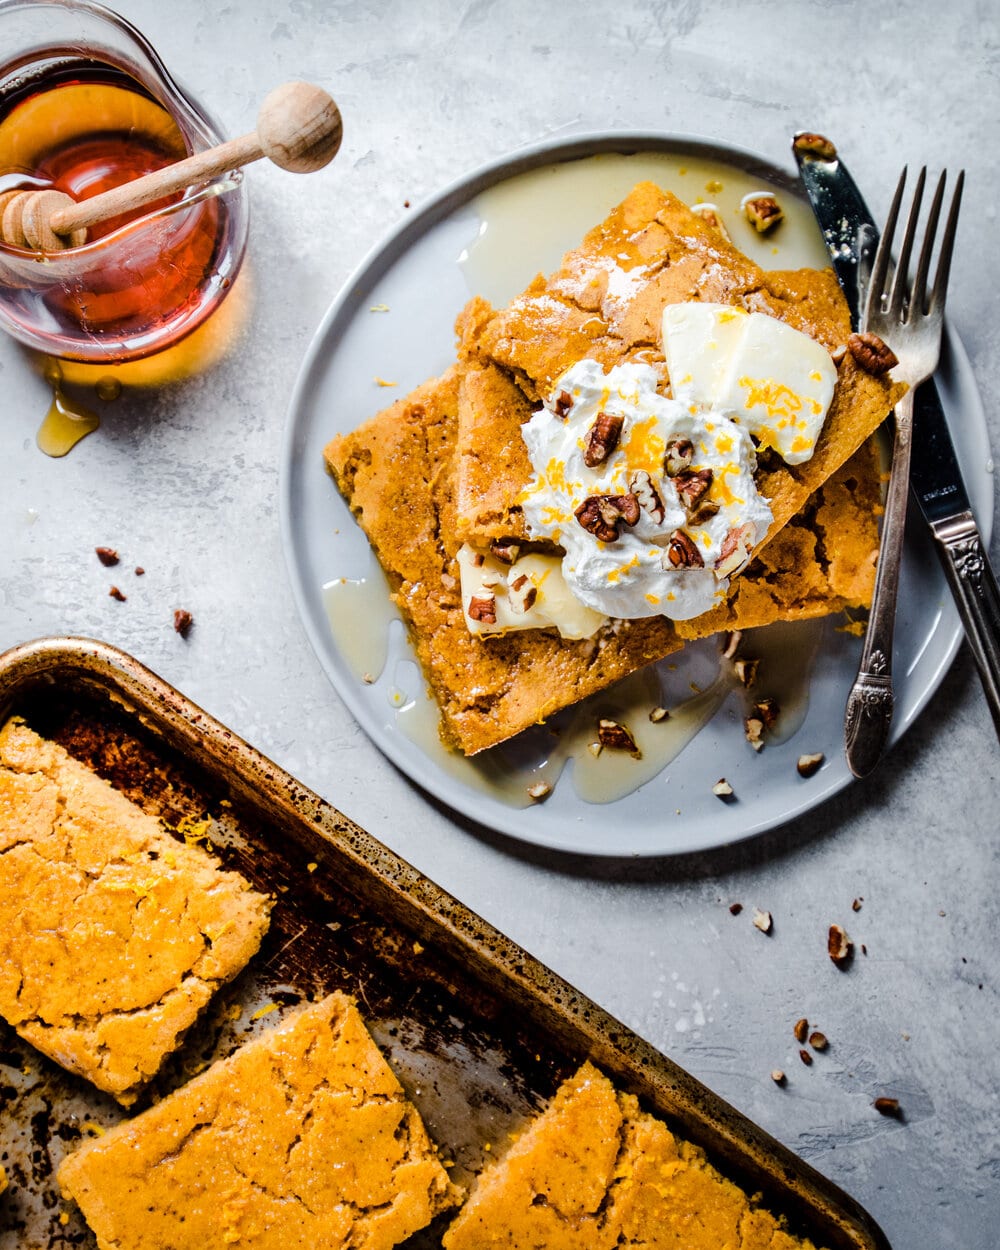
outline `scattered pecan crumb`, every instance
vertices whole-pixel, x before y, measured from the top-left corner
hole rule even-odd
[[[626,726],[616,721],[608,719],[600,719],[598,727],[598,738],[601,746],[610,749],[627,751],[639,758],[641,754],[631,733]]]
[[[729,912],[735,916],[740,914],[744,908],[741,902],[734,902],[729,905]]]
[[[797,762],[797,771],[802,778],[809,778],[815,775],[825,761],[825,754],[821,753],[805,754],[799,756]]]
[[[727,633],[723,635],[722,655],[724,659],[733,659],[736,654],[738,648],[742,637],[742,631],[736,630]]]
[[[588,745],[589,752],[596,758],[600,755],[603,749],[603,744],[599,741],[591,741]]]
[[[755,683],[759,666],[759,660],[741,658],[734,661],[734,668],[737,678],[744,687],[750,689]]]
[[[764,698],[755,703],[751,711],[752,716],[762,721],[766,729],[772,729],[780,712],[780,706],[774,698]]]
[[[868,955],[866,944],[862,943],[860,947],[861,952],[863,956],[867,957],[867,953]]]
[[[403,207],[408,209],[411,205],[411,201],[409,199],[405,199],[407,200],[404,200]]]
[[[670,718],[670,713],[665,707],[654,707],[649,714],[649,720],[653,723],[659,723]]]
[[[527,792],[529,796],[533,801],[537,802],[546,798],[551,792],[552,786],[548,783],[543,781],[534,784],[528,787]]]
[[[812,132],[798,132],[793,141],[793,147],[795,151],[805,154],[813,155],[823,160],[834,160],[837,156],[837,150],[832,141],[820,134]]]
[[[769,934],[772,930],[773,924],[772,914],[768,911],[763,911],[755,907],[753,913],[752,921],[755,927],[765,934]]]
[[[116,550],[112,548],[104,546],[95,547],[95,551],[102,565],[106,567],[111,567],[119,563],[119,556]]]
[[[751,194],[742,201],[743,211],[748,221],[754,226],[758,233],[767,233],[777,226],[783,218],[784,214],[775,197],[770,194]]]
[[[772,1081],[777,1085],[782,1086],[786,1084],[787,1077],[782,1069],[773,1069],[770,1074]]]
[[[145,575],[145,571],[144,567],[140,566],[136,566],[133,573],[137,576],[141,576]]]
[[[174,613],[174,629],[182,638],[186,638],[193,624],[193,616],[187,609],[177,609]]]
[[[898,365],[898,358],[889,346],[877,335],[871,332],[853,333],[848,340],[848,349],[861,368],[875,376],[881,376]]]
[[[848,351],[846,343],[842,343],[833,348],[830,353],[831,359],[835,366],[839,366],[846,356]]]
[[[873,1107],[881,1114],[885,1116],[896,1117],[901,1117],[902,1113],[901,1105],[898,1099],[894,1097],[884,1096],[879,1096],[873,1100]]]
[[[764,722],[760,718],[752,716],[744,719],[744,730],[746,739],[755,750],[759,752],[763,749]]]
[[[856,912],[860,911],[863,903],[863,896],[855,897],[852,903],[852,910]]]
[[[573,399],[571,394],[567,390],[562,390],[556,398],[554,405],[555,415],[561,418],[565,418],[573,406]]]
[[[376,681],[374,675],[369,672],[365,672],[362,679],[365,684],[372,684]]]
[[[813,1062],[813,1058],[809,1051],[803,1048],[799,1050],[799,1056],[803,1064],[807,1066],[811,1066]]]
[[[829,929],[828,938],[828,953],[831,959],[838,967],[843,969],[850,963],[853,953],[853,943],[841,925],[837,924],[832,924]]]
[[[805,1043],[809,1029],[808,1019],[804,1017],[797,1020],[793,1027],[793,1034],[796,1040],[801,1043]]]
[[[117,586],[113,585],[108,592],[110,596],[120,602],[125,602],[127,597]]]
[[[724,778],[720,778],[712,788],[713,794],[724,800],[728,800],[734,797],[734,790],[730,783]]]
[[[817,1030],[809,1034],[808,1042],[813,1049],[819,1051],[825,1051],[829,1045],[829,1041],[825,1034]]]

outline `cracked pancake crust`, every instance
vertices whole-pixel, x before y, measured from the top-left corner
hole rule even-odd
[[[357,1009],[345,995],[338,993],[304,1009],[212,1067],[144,1113],[81,1147],[62,1163],[59,1183],[80,1205],[103,1250],[199,1250],[230,1245],[255,1250],[286,1250],[295,1246],[390,1250],[458,1200],[458,1192],[450,1183],[418,1115],[365,1028]]]
[[[25,1039],[61,1065],[130,1105],[221,984],[235,976],[256,952],[267,929],[270,902],[236,873],[224,871],[205,850],[176,841],[161,825],[57,745],[39,737],[17,718],[0,730],[0,1013]]]
[[[808,619],[869,602],[878,540],[874,510],[880,488],[872,449],[866,445],[814,498],[815,513],[837,523],[840,556],[831,562],[806,521],[788,526],[737,581],[737,590],[723,606],[696,620],[675,625],[660,617],[610,624],[591,640],[566,641],[553,631],[529,630],[482,638],[469,634],[461,609],[456,554],[462,542],[460,491],[455,466],[460,411],[468,373],[483,373],[478,367],[461,365],[426,383],[349,434],[335,437],[325,449],[326,463],[387,574],[392,595],[407,624],[419,660],[442,712],[442,738],[470,756],[494,745],[679,648],[684,640],[728,629],[745,629],[779,620]]]
[[[675,1137],[662,1122],[641,1111],[635,1097],[621,1094],[588,1062],[559,1089],[548,1109],[527,1127],[500,1161],[477,1178],[472,1194],[442,1239],[445,1250],[662,1250],[815,1250],[811,1242],[790,1235],[779,1221],[713,1168],[700,1149]]]

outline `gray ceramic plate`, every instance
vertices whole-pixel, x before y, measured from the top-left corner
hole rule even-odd
[[[339,579],[371,579],[373,562],[367,542],[323,469],[322,446],[447,367],[453,358],[453,320],[467,299],[478,292],[500,305],[521,290],[539,270],[547,270],[642,177],[652,177],[690,203],[709,199],[718,205],[738,245],[769,269],[824,263],[823,244],[792,175],[749,153],[696,139],[652,134],[602,134],[559,140],[513,154],[464,178],[419,209],[363,262],[330,307],[308,351],[292,400],[282,462],[281,513],[284,545],[296,601],[311,643],[335,688],[371,739],[413,781],[470,819],[528,842],[578,853],[637,856],[672,854],[728,844],[802,814],[852,781],[842,753],[843,706],[856,667],[859,640],[837,629],[839,620],[805,628],[818,649],[793,717],[796,730],[756,755],[742,737],[742,707],[734,693],[672,763],[628,793],[609,802],[584,801],[569,767],[544,803],[524,807],[523,750],[476,765],[448,755],[434,739],[433,715],[402,627],[366,597],[356,601],[358,619],[332,631],[322,587]],[[897,740],[926,704],[956,652],[962,631],[932,550],[915,517],[909,533],[900,595],[896,653],[897,709],[893,735]],[[950,331],[939,386],[975,511],[989,538],[993,494],[992,469],[983,410],[966,353]],[[703,642],[656,667],[660,698],[671,707],[711,675],[715,647]],[[737,212],[743,193],[763,187],[777,190],[788,214],[774,241],[756,238]],[[795,771],[800,753],[824,752],[825,766],[806,782]],[[738,801],[723,805],[711,791],[720,775],[732,782]],[[365,650],[376,658],[365,682],[359,672]]]

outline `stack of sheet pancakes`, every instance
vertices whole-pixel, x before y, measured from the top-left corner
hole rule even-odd
[[[832,271],[765,272],[733,247],[716,226],[649,182],[639,184],[549,277],[540,276],[503,311],[475,297],[458,316],[456,364],[346,435],[336,436],[325,449],[326,465],[373,546],[441,710],[443,740],[470,756],[484,750],[681,647],[686,641],[723,631],[814,617],[869,603],[876,559],[879,469],[870,438],[894,403],[892,383],[863,371],[845,347],[851,331],[848,311]],[[655,368],[664,388],[670,384],[659,340],[662,311],[667,304],[697,300],[727,304],[779,318],[827,347],[838,362],[838,383],[814,457],[795,467],[762,450],[755,480],[770,502],[775,520],[748,570],[734,581],[727,603],[694,620],[673,623],[664,618],[609,622],[595,638],[570,642],[553,630],[527,630],[485,637],[469,634],[462,609],[456,554],[464,542],[483,549],[528,540],[518,500],[532,473],[519,429],[569,366],[588,356],[606,366],[635,361]]]

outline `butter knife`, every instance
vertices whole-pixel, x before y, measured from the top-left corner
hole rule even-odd
[[[996,731],[1000,736],[1000,591],[969,502],[936,386],[932,378],[916,391],[910,477],[911,491],[929,528],[976,661]],[[791,143],[802,181],[827,245],[830,257],[850,310],[853,328],[857,328],[879,232],[855,183],[829,139],[815,133],[798,132]],[[862,701],[861,715],[892,713],[892,684],[870,677],[870,714]],[[855,775],[868,773],[876,760],[862,761],[858,767],[848,758]]]

